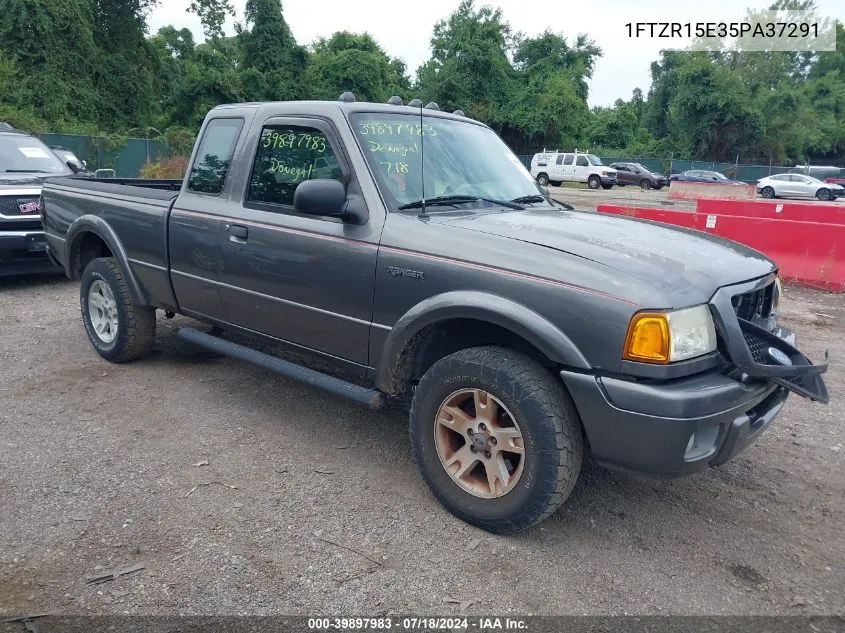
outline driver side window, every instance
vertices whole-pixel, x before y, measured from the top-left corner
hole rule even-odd
[[[292,206],[296,188],[303,181],[313,179],[328,179],[343,180],[343,172],[328,139],[324,133],[316,128],[301,126],[265,126],[262,130],[250,179],[247,202],[264,203],[288,206]]]
[[[578,156],[576,160],[576,165],[579,166],[588,166],[588,162],[585,156]]]

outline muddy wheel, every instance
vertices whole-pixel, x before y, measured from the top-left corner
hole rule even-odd
[[[599,189],[601,185],[601,179],[597,176],[589,176],[587,184],[590,189]]]
[[[410,434],[415,459],[434,496],[451,512],[462,520],[494,533],[511,534],[542,521],[563,503],[569,495],[580,471],[583,451],[580,421],[576,409],[560,381],[537,362],[515,351],[496,347],[480,347],[460,351],[440,360],[426,372],[415,391],[410,415]]]
[[[83,322],[90,341],[98,353],[104,358],[113,362],[125,362],[146,356],[151,351],[155,334],[155,308],[139,307],[133,303],[119,267],[113,258],[98,258],[89,262],[82,275],[80,289],[80,304]]]
[[[537,177],[536,179],[538,183],[542,186],[548,186],[549,182],[550,182],[548,176],[544,173],[540,173]]]

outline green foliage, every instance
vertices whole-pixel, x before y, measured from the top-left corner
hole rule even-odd
[[[413,86],[403,60],[392,58],[369,33],[337,32],[306,47],[296,41],[285,20],[281,0],[248,0],[234,36],[223,36],[224,21],[234,13],[231,0],[193,0],[188,10],[199,15],[207,38],[199,44],[189,30],[168,26],[149,36],[146,15],[160,0],[0,0],[0,119],[36,132],[55,131],[101,136],[104,150],[112,152],[131,135],[166,140],[175,156],[189,156],[196,133],[209,109],[222,103],[254,100],[333,99],[348,89],[360,100],[383,102],[393,95],[437,102],[443,110],[460,109],[495,128],[518,154],[546,148],[588,149],[614,155],[669,156],[733,162],[738,153],[743,161],[786,163],[841,158],[845,152],[845,27],[837,25],[837,50],[817,53],[797,52],[753,53],[727,49],[717,43],[706,52],[665,51],[651,64],[651,84],[646,95],[637,88],[628,100],[617,100],[613,107],[587,107],[589,80],[602,51],[583,33],[571,40],[549,30],[531,38],[515,32],[498,9],[462,0],[454,11],[436,24],[430,38],[431,56],[417,71]],[[813,0],[775,0],[772,8],[815,11]]]
[[[400,60],[390,58],[369,34],[357,34],[344,31],[335,33],[330,39],[319,39],[313,46],[305,76],[305,98],[335,100],[343,91],[352,91],[357,99],[376,102],[385,102],[390,96],[397,95],[407,98],[410,91],[410,83],[405,73],[404,63]]]

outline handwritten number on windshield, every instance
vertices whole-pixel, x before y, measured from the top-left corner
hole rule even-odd
[[[359,122],[359,134],[364,135],[402,135],[421,136],[424,134],[432,137],[437,135],[435,128],[430,124],[423,124],[423,125],[411,123],[394,123],[382,121]]]
[[[324,136],[305,133],[285,133],[273,132],[266,135],[262,146],[266,149],[273,148],[298,148],[311,150],[320,153],[326,152],[326,140]]]

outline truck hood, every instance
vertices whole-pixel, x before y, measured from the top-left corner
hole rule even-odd
[[[527,210],[501,213],[482,213],[444,220],[446,224],[471,231],[499,236],[552,249],[586,259],[608,267],[646,284],[666,296],[667,305],[654,307],[678,307],[708,300],[719,287],[761,277],[776,270],[776,265],[764,255],[741,244],[701,232],[632,218],[576,211],[540,210]]]

